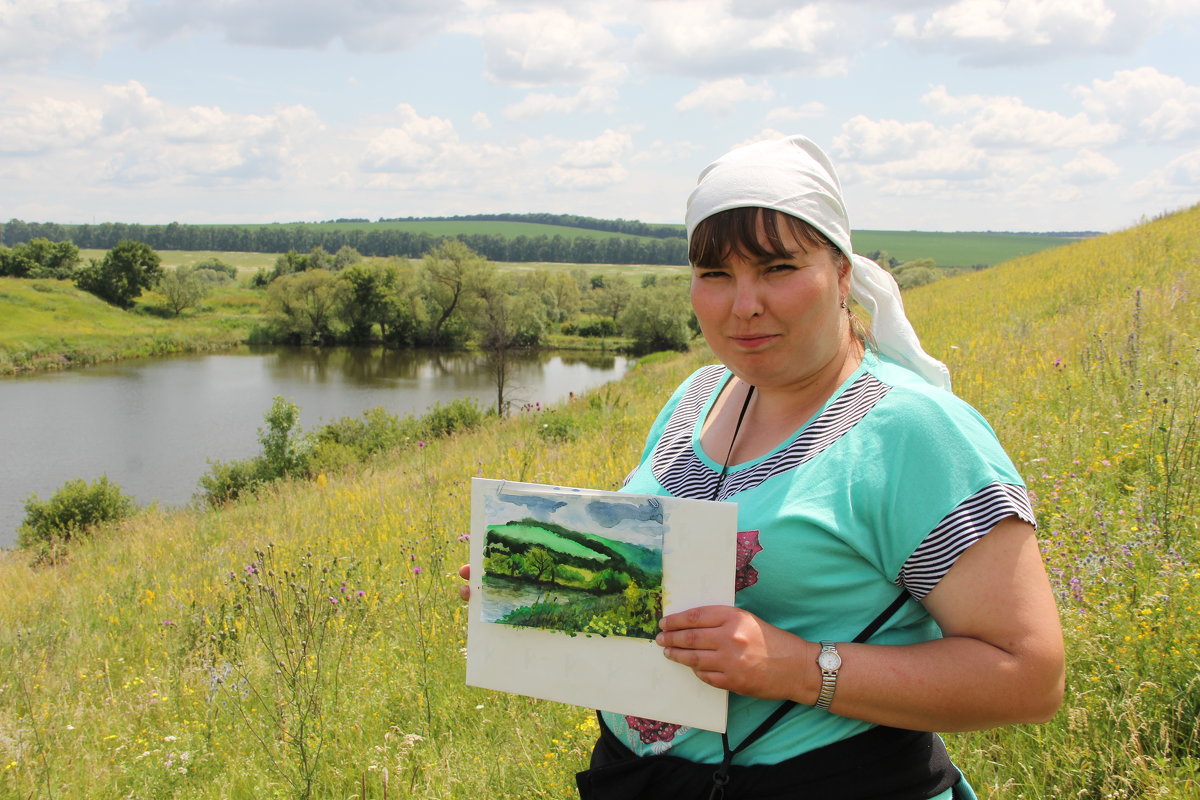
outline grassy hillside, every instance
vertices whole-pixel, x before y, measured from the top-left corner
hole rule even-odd
[[[19,552],[0,555],[0,793],[23,798],[181,797],[568,798],[596,730],[586,710],[463,686],[464,613],[455,596],[454,567],[466,559],[471,475],[615,489],[640,451],[645,430],[669,390],[708,355],[699,353],[643,362],[627,379],[556,410],[526,414],[481,431],[400,453],[349,474],[275,487],[256,500],[205,513],[150,511],[78,548],[64,565],[34,569]],[[905,301],[930,351],[951,363],[956,390],[987,416],[1028,480],[1068,642],[1069,671],[1065,706],[1051,723],[946,737],[951,752],[984,797],[1050,800],[1200,797],[1200,562],[1197,550],[1200,389],[1200,207],[1147,225],[914,290]]]
[[[235,288],[220,289],[205,299],[203,319],[165,318],[153,314],[164,301],[153,292],[142,296],[133,312],[122,311],[64,281],[2,278],[0,284],[0,375],[26,370],[79,365],[126,358],[228,347],[246,341],[261,301],[261,294]]]

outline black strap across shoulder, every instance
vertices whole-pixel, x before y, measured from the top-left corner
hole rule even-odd
[[[774,764],[732,765],[732,759],[774,726],[796,704],[785,701],[736,748],[729,748],[720,766],[692,761],[668,753],[646,756],[635,755],[608,727],[598,712],[600,735],[592,755],[590,768],[576,774],[576,782],[581,800],[659,800],[663,798],[752,798],[766,800],[835,796],[849,800],[919,800],[934,797],[957,784],[961,776],[952,763],[941,738],[932,733],[877,726],[850,737]],[[854,640],[865,640],[898,611],[908,597],[902,594]]]
[[[722,733],[723,760],[713,775],[713,786],[708,800],[721,800],[724,796],[724,790],[729,781],[730,769],[733,757],[747,748],[764,735],[790,711],[797,703],[791,699],[783,702],[759,726],[734,748],[730,747],[727,731]],[[866,641],[889,619],[903,606],[909,596],[907,591],[901,591],[894,601],[857,635],[851,642],[861,643]]]

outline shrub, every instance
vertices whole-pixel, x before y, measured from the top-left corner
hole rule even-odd
[[[579,436],[579,424],[574,418],[567,414],[550,412],[543,416],[541,426],[538,430],[538,434],[546,441],[557,442],[564,442],[573,441]]]
[[[211,257],[200,261],[192,266],[192,271],[197,272],[202,271],[211,273],[214,275],[222,275],[229,280],[235,280],[238,275],[237,268],[230,264],[216,257]],[[216,279],[206,276],[207,280],[212,281]]]
[[[210,462],[210,471],[199,479],[199,484],[204,500],[213,506],[234,500],[253,491],[264,482],[264,462],[261,456],[225,462]]]
[[[461,398],[451,402],[445,406],[438,404],[422,419],[421,433],[433,437],[447,436],[458,431],[469,430],[480,425],[484,418],[484,413],[473,398]]]
[[[35,494],[29,496],[24,503],[26,516],[18,531],[18,544],[23,547],[30,547],[68,541],[89,533],[95,526],[130,516],[136,509],[135,501],[121,491],[120,487],[103,475],[91,485],[82,479],[70,480],[44,502]]]
[[[575,323],[563,323],[562,332],[567,335],[576,335],[584,337],[614,337],[617,333],[617,328],[615,323],[611,318],[592,315],[582,315]]]
[[[210,470],[198,480],[203,499],[213,505],[231,501],[256,489],[259,485],[284,477],[306,473],[312,443],[298,429],[299,407],[281,396],[276,396],[264,417],[267,427],[258,429],[258,439],[262,447],[262,453],[254,457],[226,462],[210,462]]]
[[[353,460],[364,460],[377,453],[399,445],[405,437],[406,425],[396,416],[377,406],[362,413],[361,418],[345,417],[324,425],[312,436],[317,451],[324,451],[322,458],[326,459],[337,452],[333,445],[348,449],[353,455]],[[328,468],[329,464],[318,465],[310,462],[310,471],[324,471],[320,467]]]
[[[302,435],[298,426],[300,407],[280,396],[276,396],[264,419],[268,428],[258,430],[258,439],[263,448],[262,463],[266,478],[273,479],[303,473],[305,469],[309,445]]]

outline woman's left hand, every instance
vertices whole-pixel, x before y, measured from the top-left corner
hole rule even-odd
[[[766,622],[749,612],[730,606],[703,606],[665,616],[660,624],[662,631],[656,638],[667,658],[689,667],[705,683],[743,695],[765,699],[791,699],[803,702],[815,700],[815,693],[805,686],[803,664],[815,664],[817,646]]]

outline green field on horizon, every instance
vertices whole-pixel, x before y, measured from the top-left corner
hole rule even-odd
[[[1078,238],[995,232],[954,232],[859,230],[852,233],[856,252],[864,254],[882,251],[902,262],[927,258],[933,259],[937,266],[949,268],[996,264],[1074,242]],[[560,236],[567,239],[586,237],[598,239],[625,238],[652,239],[627,234],[537,223],[502,221],[415,220],[411,221],[360,223],[295,223],[301,225],[330,230],[401,230],[413,233],[426,233],[440,237],[482,235],[549,237]],[[241,269],[253,271],[259,268],[270,268],[278,254],[211,251],[179,251],[159,250],[165,266],[185,265],[215,256]],[[84,258],[101,256],[104,250],[84,250]],[[588,269],[601,265],[583,264]],[[529,266],[513,261],[514,266]]]

